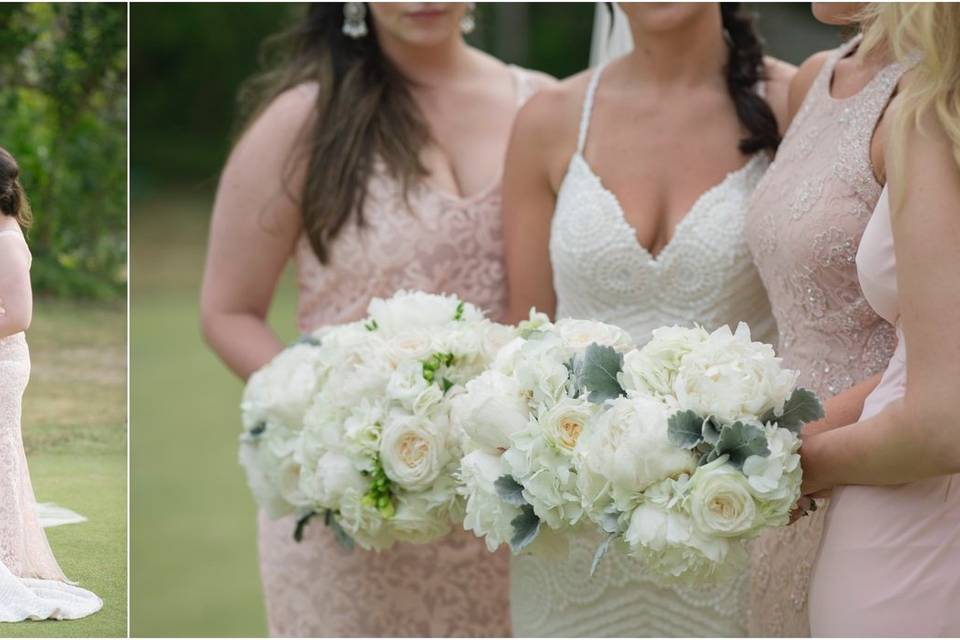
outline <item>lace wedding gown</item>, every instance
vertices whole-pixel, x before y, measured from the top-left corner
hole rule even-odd
[[[68,583],[53,555],[37,516],[36,504],[30,479],[21,436],[21,402],[30,374],[30,357],[23,332],[0,339],[0,622],[14,622],[30,619],[75,619],[89,615],[101,609],[102,601],[92,593]],[[21,232],[15,230],[0,231],[0,251],[28,251]]]
[[[603,66],[596,69],[586,92],[578,142],[559,193],[551,231],[550,252],[558,303],[557,316],[599,320],[625,328],[640,345],[647,340],[652,329],[663,325],[699,323],[709,330],[725,324],[749,323],[755,340],[775,342],[775,328],[764,287],[755,269],[744,235],[744,218],[749,197],[770,162],[760,153],[701,195],[677,227],[672,241],[655,257],[639,243],[615,195],[606,189],[583,156],[595,89]],[[591,561],[600,539],[590,530],[571,536],[569,558],[562,560],[525,555],[512,559],[511,606],[515,636],[679,636],[683,637],[745,636],[749,585],[746,569],[728,582],[702,588],[687,588],[663,584],[645,573],[641,564],[620,552],[609,552],[592,578],[590,574]]]

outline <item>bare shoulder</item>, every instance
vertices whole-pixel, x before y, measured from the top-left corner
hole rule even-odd
[[[764,60],[764,68],[766,80],[766,99],[776,117],[781,133],[785,131],[789,123],[788,95],[790,84],[798,69],[793,65],[778,59],[767,56]]]
[[[788,106],[791,119],[799,109],[816,78],[833,51],[828,50],[816,53],[807,58],[800,66],[791,81],[789,87]]]
[[[262,136],[271,137],[278,137],[287,140],[301,132],[310,122],[316,113],[317,98],[319,87],[316,82],[304,82],[280,93],[267,105],[248,128],[245,137],[250,137],[256,139]]]
[[[552,76],[544,72],[537,70],[524,68],[523,71],[537,92],[538,91],[558,84],[558,80]]]
[[[561,81],[551,79],[541,87],[535,95],[530,98],[523,107],[517,117],[516,129],[539,137],[543,140],[556,139],[558,133],[577,130],[584,95],[589,78],[589,72],[583,72]]]

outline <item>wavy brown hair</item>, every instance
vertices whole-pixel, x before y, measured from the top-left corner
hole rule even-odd
[[[410,82],[379,48],[373,21],[367,19],[368,35],[354,40],[342,33],[344,3],[312,3],[292,28],[265,41],[261,61],[266,70],[250,79],[240,92],[244,131],[280,94],[308,82],[317,86],[316,115],[305,136],[306,176],[301,194],[290,194],[301,206],[304,229],[315,253],[323,264],[329,260],[331,242],[349,221],[363,226],[366,189],[376,159],[382,160],[391,176],[400,182],[405,196],[416,181],[428,175],[419,154],[430,138],[428,127],[410,92]],[[303,155],[295,153],[289,158],[285,181],[293,174]]]
[[[28,230],[32,223],[32,214],[26,194],[19,179],[20,172],[18,163],[12,154],[4,148],[0,147],[0,211],[3,215],[14,217],[22,229]]]

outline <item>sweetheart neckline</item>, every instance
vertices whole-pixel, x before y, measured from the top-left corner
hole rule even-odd
[[[688,221],[700,211],[706,209],[704,205],[707,199],[734,179],[746,173],[763,154],[759,153],[753,155],[745,164],[738,168],[730,171],[719,181],[701,193],[678,222],[671,237],[665,245],[655,255],[638,240],[636,228],[628,221],[624,208],[617,195],[606,186],[601,178],[593,169],[581,152],[575,152],[571,158],[567,171],[561,184],[561,192],[566,185],[572,170],[573,165],[577,160],[602,193],[606,195],[613,204],[617,214],[617,219],[622,229],[629,233],[633,239],[633,244],[644,256],[649,266],[656,267],[662,264],[679,238],[684,227],[688,225]]]

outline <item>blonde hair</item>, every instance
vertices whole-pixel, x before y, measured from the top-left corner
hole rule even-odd
[[[909,81],[904,85],[893,128],[894,176],[900,175],[904,149],[905,134],[910,126],[919,127],[922,117],[930,111],[934,114],[950,142],[955,163],[960,169],[960,4],[950,2],[898,3],[873,3],[865,10],[864,37],[858,53],[889,52],[899,62],[911,68]]]

